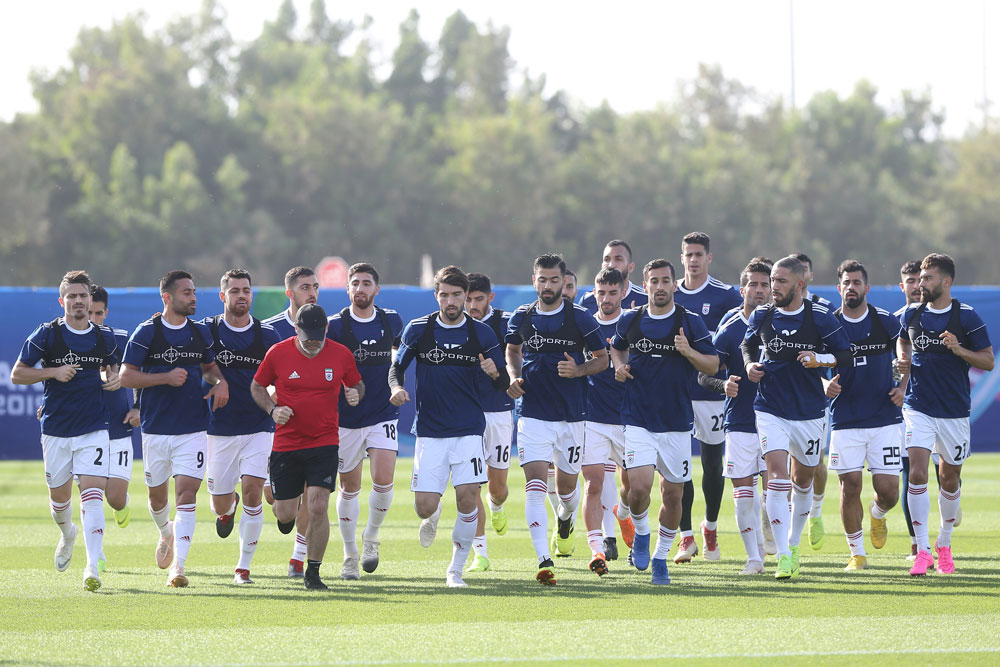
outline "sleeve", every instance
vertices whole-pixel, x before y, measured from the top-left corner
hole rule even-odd
[[[152,325],[144,323],[138,326],[131,336],[126,346],[122,362],[136,366],[142,366],[146,359],[148,354],[148,348],[152,341]]]
[[[392,331],[393,341],[392,346],[398,348],[401,343],[401,336],[404,326],[401,318],[397,313],[393,312],[388,315]]]
[[[118,365],[121,359],[122,351],[119,347],[117,338],[113,330],[109,329],[99,329],[99,335],[104,335],[107,349],[107,354],[104,361],[105,365]]]
[[[340,342],[340,318],[335,315],[328,318],[327,339],[332,340],[336,342]]]
[[[701,372],[698,373],[697,381],[700,386],[716,393],[723,394],[725,393],[725,384],[727,380],[712,377]]]
[[[585,348],[592,352],[607,349],[607,343],[600,333],[600,326],[593,315],[585,311],[574,308],[574,314],[581,331],[584,333]]]
[[[899,338],[905,341],[909,341],[908,324],[909,319],[907,314],[911,310],[908,308],[904,308],[899,317]]]
[[[47,347],[49,328],[45,325],[39,325],[26,340],[22,347],[18,360],[24,364],[33,367],[41,360]]]
[[[636,311],[627,311],[622,314],[616,325],[616,329],[615,334],[612,338],[611,345],[615,350],[623,351],[628,349],[627,331],[632,320],[636,315]]]
[[[695,350],[704,354],[716,355],[716,351],[711,339],[711,335],[703,319],[698,315],[689,313],[688,320],[688,324],[691,328],[691,331],[687,332],[687,336]]]
[[[203,364],[210,364],[215,360],[214,345],[215,341],[210,328],[206,324],[200,323],[193,325],[199,328],[206,346],[202,353],[201,362]]]
[[[850,349],[850,341],[840,321],[831,313],[827,312],[821,318],[817,318],[817,325],[823,342],[829,352],[835,353],[845,351]]]
[[[255,374],[253,379],[259,386],[267,387],[273,384],[276,378],[276,374],[274,366],[275,360],[275,351],[273,346],[265,355]]]
[[[888,334],[892,343],[899,337],[899,321],[890,313],[886,314],[880,314],[884,328]]]
[[[720,329],[716,334],[713,340],[713,346],[720,361],[720,370],[724,367],[728,367],[730,355],[727,344],[727,339],[730,337],[726,335],[727,329]]]
[[[760,359],[760,347],[762,343],[761,337],[759,333],[760,320],[762,316],[759,309],[752,312],[748,323],[748,327],[740,347],[743,359],[744,367],[751,363],[756,363],[756,360]]]
[[[355,357],[347,348],[340,346],[337,350],[344,368],[343,381],[344,386],[349,387],[355,386],[362,381],[362,377],[356,363]]]
[[[405,370],[415,357],[416,353],[416,345],[419,338],[420,332],[416,326],[411,321],[403,330],[401,336],[401,342],[396,355],[395,361],[393,365]]]
[[[267,326],[262,326],[261,333],[264,345],[269,349],[275,344],[281,341],[280,335],[273,327]]]
[[[507,331],[504,340],[507,344],[518,345],[522,344],[523,340],[519,332],[519,328],[527,310],[518,309],[510,318]]]
[[[985,323],[976,311],[963,309],[960,313],[960,320],[962,325],[966,332],[969,344],[969,348],[974,351],[978,351],[991,346],[991,343]]]

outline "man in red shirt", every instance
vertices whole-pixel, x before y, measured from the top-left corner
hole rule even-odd
[[[339,460],[338,402],[342,385],[348,405],[357,406],[365,389],[353,355],[346,347],[326,338],[327,316],[323,308],[315,304],[305,304],[297,313],[295,324],[296,336],[276,344],[270,348],[259,367],[251,384],[251,393],[257,405],[271,416],[277,425],[269,462],[270,479],[279,531],[287,534],[294,528],[297,509],[305,485],[305,502],[311,519],[306,533],[307,549],[307,566],[304,578],[305,588],[313,590],[328,590],[320,579],[319,570],[329,537],[328,505],[330,493],[334,489]],[[267,388],[273,384],[276,390],[275,399],[271,398]]]

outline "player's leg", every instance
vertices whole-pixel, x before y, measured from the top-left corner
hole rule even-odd
[[[583,459],[581,469],[584,480],[585,493],[583,503],[584,520],[587,531],[587,541],[591,551],[590,569],[600,576],[607,574],[607,555],[604,551],[604,518],[606,507],[604,500],[605,491],[604,487],[606,468],[612,449],[611,440],[599,425],[588,423],[585,427]]]
[[[828,477],[828,468],[826,456],[821,452],[814,474],[813,483],[812,500],[809,513],[808,526],[808,536],[810,547],[814,550],[821,550],[825,537],[825,528],[822,517],[822,508]]]
[[[110,468],[110,443],[106,429],[75,437],[70,439],[73,452],[73,471],[78,476],[81,499],[80,512],[82,528],[85,544],[87,561],[84,572],[84,587],[93,592],[100,588],[101,584],[98,572],[98,563],[103,555],[103,535],[105,527],[104,502],[104,493]]]
[[[724,458],[726,462],[723,475],[729,478],[733,487],[735,519],[747,554],[747,562],[740,574],[747,575],[763,573],[764,569],[763,565],[764,555],[760,551],[758,545],[760,509],[757,505],[754,487],[755,478],[759,470],[759,445],[755,433],[730,432],[726,434]]]
[[[42,434],[41,439],[43,454],[44,470],[49,493],[50,515],[61,532],[54,556],[54,563],[57,571],[65,571],[69,565],[78,531],[77,527],[72,521],[73,454],[69,438],[63,438]]]
[[[554,477],[551,485],[547,482],[549,466],[552,465],[554,445],[552,431],[540,420],[523,417],[517,421],[517,437],[518,457],[526,479],[525,488],[525,517],[532,543],[540,566],[535,578],[541,583],[547,585],[555,583],[548,533],[548,513],[546,507],[546,497],[550,487],[555,488]]]
[[[850,555],[845,571],[855,571],[867,568],[867,556],[864,545],[863,524],[864,511],[862,506],[861,495],[863,484],[862,472],[865,466],[871,429],[840,429],[832,431],[830,448],[829,467],[838,474],[840,491],[840,512]]]
[[[372,480],[372,490],[369,495],[367,523],[362,536],[362,568],[369,573],[374,572],[379,562],[379,532],[393,501],[393,486],[397,456],[396,421],[392,420],[386,437],[386,424],[377,425],[370,430],[366,439],[370,475]]]
[[[899,501],[899,473],[901,469],[901,447],[899,442],[897,425],[889,425],[881,427],[868,429],[867,465],[872,477],[874,493],[874,500],[868,507],[871,527],[869,532],[872,546],[880,550],[885,544],[888,531],[885,516]]]
[[[704,559],[711,561],[718,561],[721,557],[721,552],[718,545],[717,534],[717,524],[724,491],[723,462],[724,446],[722,442],[709,444],[703,442],[700,455],[703,472],[702,487],[706,505],[705,518],[701,525],[701,530],[703,539]]]
[[[684,482],[691,479],[691,441],[687,433],[658,433],[653,436],[657,452],[657,468],[661,478],[660,490],[662,502],[658,518],[658,538],[656,548],[652,556],[652,583],[658,585],[669,585],[670,579],[666,563],[666,559],[676,536],[681,514],[681,502]]]
[[[426,438],[418,436],[415,444],[413,470],[411,480],[411,489],[414,493],[414,508],[421,522],[418,532],[419,541],[422,547],[428,548],[432,545],[435,538],[442,508],[441,499],[447,485],[450,473],[449,452],[446,447],[447,439],[439,438]]]
[[[336,509],[343,545],[343,560],[341,578],[347,580],[356,580],[360,578],[360,554],[357,544],[357,526],[360,516],[360,493],[363,470],[363,460],[365,455],[364,442],[366,429],[362,428],[353,429],[339,428],[338,468],[339,488],[336,499]]]
[[[910,570],[911,576],[922,576],[935,564],[931,550],[928,530],[929,526],[930,498],[927,487],[928,477],[928,465],[937,437],[935,420],[925,414],[903,408],[903,415],[906,426],[905,446],[907,447],[909,459],[909,480],[906,491],[917,547],[917,556]]]
[[[789,547],[791,552],[793,577],[797,574],[799,567],[798,559],[801,536],[808,522],[813,498],[813,487],[815,471],[821,459],[826,440],[827,421],[824,417],[818,419],[787,422],[787,427],[790,431],[789,452],[791,459],[790,476],[792,483],[792,518],[789,536]],[[814,549],[819,548],[821,541],[812,544]]]
[[[128,488],[131,478],[133,460],[132,459],[132,443],[131,436],[110,441],[111,456],[108,483],[106,489],[106,502],[111,506],[116,524],[122,529],[130,523],[131,512],[129,501]]]
[[[488,483],[488,504],[490,511],[491,524],[498,535],[504,535],[507,529],[508,520],[503,506],[508,496],[507,478],[510,465],[510,453],[513,436],[513,412],[486,413],[487,426],[485,440]]]
[[[169,483],[171,468],[168,452],[168,439],[172,436],[147,434],[142,434],[144,479],[147,486],[148,498],[148,510],[159,535],[154,555],[157,566],[161,569],[167,569],[172,562],[174,553],[173,534],[173,523],[170,519],[169,492]]]
[[[971,454],[969,418],[962,419],[938,419],[938,437],[934,451],[940,455],[939,474],[940,483],[939,496],[940,530],[935,544],[938,560],[937,571],[942,574],[952,574],[955,570],[952,554],[951,543],[952,532],[957,522],[960,511],[961,485],[960,477],[962,466]]]
[[[618,489],[616,475],[617,467],[613,460],[609,459],[604,465],[604,476],[601,495],[602,515],[603,553],[605,553],[607,560],[616,560],[618,556],[617,551],[617,543],[615,535],[615,515],[614,508],[617,503]]]
[[[208,435],[206,439],[207,445],[207,478],[206,485],[210,494],[212,511],[216,516],[216,530],[219,537],[225,538],[230,535],[235,525],[235,515],[239,499],[235,489],[239,476],[239,467],[242,450],[248,441],[248,435],[226,436]]]
[[[559,505],[557,517],[557,556],[570,556],[576,548],[571,537],[574,533],[576,516],[580,503],[580,490],[579,481],[585,446],[585,421],[571,423],[563,422],[550,423],[555,439],[553,451],[556,474],[556,485],[559,496]]]
[[[790,422],[769,413],[756,412],[758,439],[767,469],[767,484],[766,507],[774,538],[778,562],[775,575],[775,579],[789,579],[792,575],[792,566],[790,538],[791,524],[791,509],[787,500],[792,487],[789,471],[789,450],[791,442]]]
[[[263,525],[263,498],[264,484],[267,473],[267,460],[272,445],[273,435],[268,432],[260,432],[246,437],[239,463],[239,472],[241,476],[241,488],[243,492],[243,510],[239,522],[239,533],[240,555],[234,576],[234,582],[240,584],[253,583],[250,577],[250,566],[258,544]]]
[[[645,571],[649,565],[650,557],[650,532],[648,512],[655,467],[659,459],[659,455],[655,440],[655,435],[640,427],[625,426],[625,446],[629,485],[628,500],[631,517],[635,530],[632,549],[633,563],[638,570]]]
[[[448,460],[452,484],[455,490],[457,514],[452,536],[453,550],[452,558],[446,573],[446,582],[449,587],[462,587],[466,585],[462,577],[462,572],[471,549],[476,530],[478,515],[477,501],[481,485],[486,482],[484,441],[482,436],[466,436],[446,439],[449,452]]]
[[[206,466],[207,437],[205,431],[171,437],[171,465],[174,476],[175,500],[174,545],[174,558],[168,576],[168,585],[175,587],[184,587],[189,584],[184,572],[186,560],[192,544],[196,523],[196,501]]]
[[[917,554],[916,540],[909,508],[907,489],[909,484],[909,477],[910,461],[905,446],[901,446],[902,457],[901,464],[902,469],[901,498],[901,503],[903,512],[911,542],[911,552],[907,560],[914,560]]]

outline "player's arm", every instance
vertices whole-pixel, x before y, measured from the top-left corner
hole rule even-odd
[[[523,343],[514,344],[512,343],[507,343],[505,351],[505,356],[507,373],[510,381],[507,391],[509,397],[516,399],[524,395],[522,372],[523,368]]]
[[[746,371],[750,380],[758,383],[764,374],[764,365],[759,362],[762,341],[759,332],[748,329],[747,335],[742,342],[740,346]]]
[[[720,378],[716,378],[703,372],[699,372],[697,380],[698,384],[704,388],[719,394],[726,394],[726,385],[728,381]]]
[[[973,367],[985,371],[992,371],[994,367],[994,355],[992,346],[974,351],[964,347],[959,344],[954,334],[946,331],[940,335],[942,339],[951,352]]]
[[[344,392],[346,402],[353,407],[358,405],[365,393],[365,386],[363,381],[359,380],[357,384],[350,386],[345,385]]]
[[[10,377],[13,384],[28,385],[52,379],[62,382],[67,382],[72,379],[81,367],[77,365],[65,365],[57,367],[37,368],[27,365],[18,359],[11,371]]]
[[[166,385],[177,387],[183,386],[187,378],[187,371],[183,368],[175,368],[166,373],[150,373],[142,371],[138,366],[128,363],[123,363],[120,375],[121,386],[129,388],[138,389]]]
[[[251,396],[258,407],[265,412],[278,424],[285,424],[294,414],[291,408],[287,406],[280,406],[273,400],[267,388],[259,384],[256,379],[251,380],[250,390]]]
[[[568,353],[564,353],[564,359],[558,362],[557,369],[560,377],[573,378],[584,377],[602,372],[608,368],[608,357],[606,347],[601,348],[590,350],[592,357],[581,364],[577,364],[573,357]]]

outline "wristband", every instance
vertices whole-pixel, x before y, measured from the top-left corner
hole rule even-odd
[[[273,419],[273,412],[278,406],[279,408],[278,404],[274,404],[268,413],[269,417]]]

